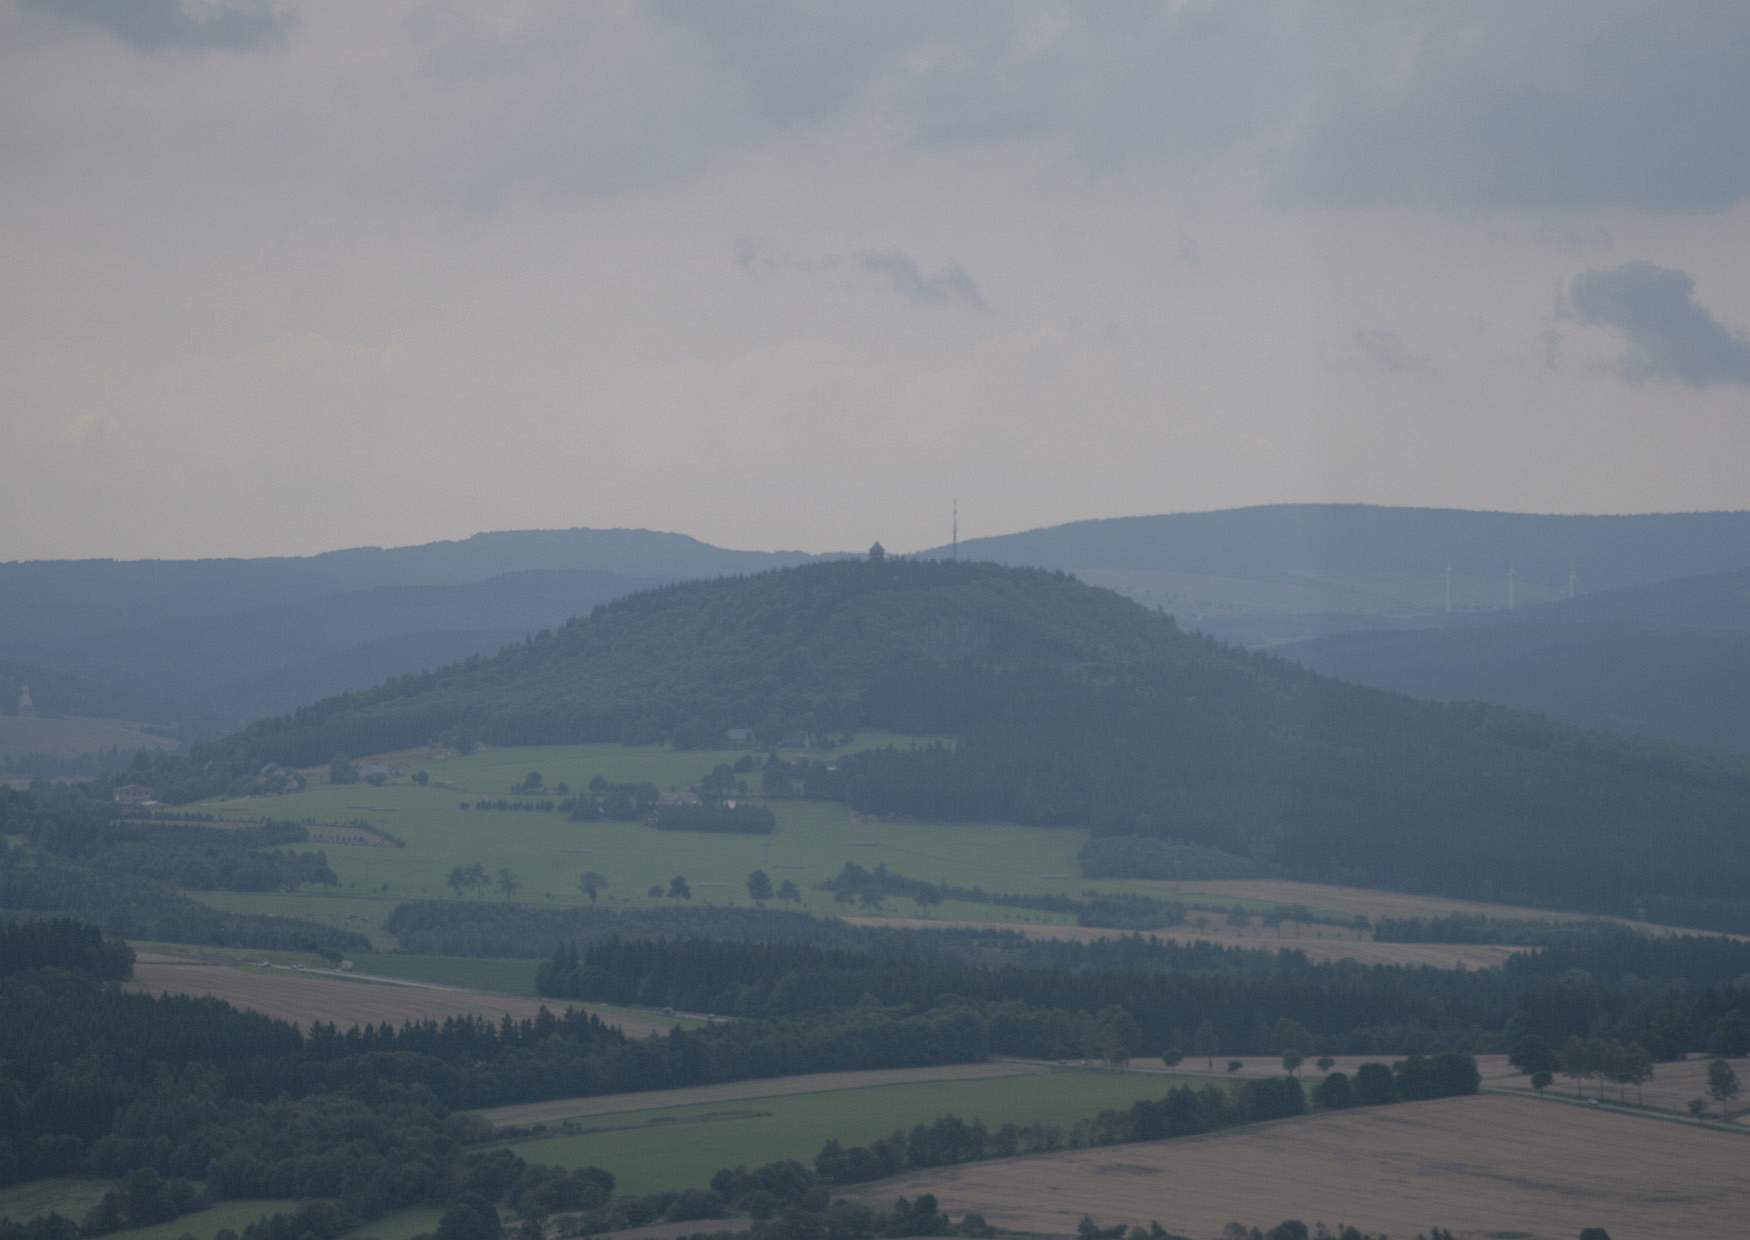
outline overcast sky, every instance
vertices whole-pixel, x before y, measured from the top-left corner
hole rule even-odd
[[[609,3],[0,1],[0,558],[262,554],[425,541],[499,528],[643,525],[749,548],[915,547],[945,542],[954,495],[968,536],[1102,516],[1317,499],[1599,513],[1750,506],[1750,5],[1669,3],[1280,4]]]

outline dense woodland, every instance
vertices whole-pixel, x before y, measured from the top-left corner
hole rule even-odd
[[[1661,918],[1712,928],[1750,927],[1750,841],[1738,827],[1750,812],[1750,766],[1722,757],[1631,742],[1484,705],[1422,703],[1326,679],[1285,662],[1182,633],[1168,618],[1059,574],[990,565],[889,560],[834,562],[742,579],[684,584],[624,598],[496,656],[397,681],[261,723],[188,759],[145,759],[138,776],[179,797],[218,790],[265,761],[300,764],[462,735],[497,744],[599,740],[719,744],[730,727],[749,727],[767,743],[859,726],[954,737],[954,743],[895,748],[762,772],[763,793],[841,798],[863,813],[1085,827],[1127,841],[1118,853],[1094,849],[1089,864],[1098,873],[1136,857],[1154,872],[1258,873]]]
[[[541,993],[565,998],[663,1005],[744,1017],[798,1016],[870,1000],[911,1009],[973,1012],[983,1020],[991,1053],[1043,1058],[1155,1056],[1171,1046],[1189,1052],[1201,1041],[1210,1055],[1385,1054],[1509,1051],[1529,1038],[1555,1046],[1574,1036],[1643,1046],[1653,1059],[1670,1059],[1701,1049],[1731,1054],[1750,1043],[1750,945],[1706,937],[1654,939],[1602,927],[1584,939],[1513,957],[1502,969],[1478,972],[1307,961],[1299,952],[1262,953],[1130,938],[1086,944],[891,932],[844,936],[831,945],[796,936],[751,940],[598,937],[581,945],[562,944],[538,971]]]
[[[276,823],[241,829],[178,827],[118,817],[115,805],[85,787],[37,784],[27,793],[0,786],[0,836],[11,836],[20,843],[0,850],[0,909],[26,913],[61,913],[83,918],[117,934],[168,942],[338,953],[369,949],[369,940],[357,933],[281,916],[220,912],[181,893],[177,888],[261,891],[288,889],[308,883],[332,884],[336,879],[321,851],[287,851],[273,846],[306,841],[308,832],[298,824]]]
[[[1090,1116],[1072,1125],[983,1125],[945,1116],[862,1147],[828,1141],[813,1162],[723,1169],[706,1186],[645,1197],[621,1197],[607,1172],[532,1167],[507,1149],[478,1150],[491,1131],[460,1108],[545,1097],[679,1086],[755,1075],[977,1060],[987,1056],[996,1025],[964,1002],[923,1010],[884,1007],[867,997],[796,1020],[742,1020],[635,1042],[574,1010],[519,1022],[464,1019],[348,1029],[318,1024],[308,1031],[211,1000],[126,993],[112,984],[131,970],[131,952],[88,925],[57,920],[0,927],[0,1106],[0,1183],[69,1173],[113,1177],[116,1185],[85,1218],[0,1222],[3,1240],[64,1240],[164,1222],[215,1200],[299,1197],[311,1203],[249,1229],[244,1240],[330,1240],[392,1209],[421,1203],[445,1206],[440,1238],[492,1240],[500,1204],[522,1217],[531,1236],[549,1214],[573,1213],[586,1233],[653,1222],[750,1216],[761,1237],[991,1234],[976,1215],[949,1221],[928,1197],[883,1207],[833,1200],[830,1189],[912,1169],[1029,1152],[1171,1138],[1302,1113],[1307,1107],[1302,1084],[1292,1077],[1169,1091],[1160,1100]],[[1475,1092],[1476,1068],[1468,1056],[1449,1054],[1363,1068],[1354,1081],[1332,1073],[1317,1088],[1320,1105],[1336,1108]]]

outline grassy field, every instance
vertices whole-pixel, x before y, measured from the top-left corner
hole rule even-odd
[[[1286,1218],[1352,1224],[1367,1231],[1407,1237],[1440,1225],[1463,1237],[1570,1240],[1585,1227],[1600,1226],[1616,1237],[1745,1235],[1744,1214],[1750,1199],[1750,1149],[1740,1135],[1496,1095],[1330,1113],[1203,1137],[1004,1160],[904,1175],[863,1191],[882,1200],[933,1191],[946,1211],[979,1211],[996,1227],[1060,1236],[1073,1235],[1079,1217],[1090,1212],[1101,1224],[1158,1220],[1171,1229],[1212,1240],[1231,1219],[1267,1228]]]
[[[240,1007],[307,1026],[313,1022],[331,1022],[340,1026],[476,1015],[496,1020],[507,1014],[516,1019],[532,1018],[543,1005],[536,999],[427,984],[400,984],[276,967],[259,968],[237,963],[205,963],[193,960],[141,956],[128,988],[150,993],[180,993],[213,996]],[[635,1037],[664,1032],[678,1024],[697,1025],[695,1020],[665,1016],[648,1010],[597,1004],[572,1004],[584,1008]],[[565,1006],[548,1001],[547,1007]]]
[[[111,1185],[110,1181],[96,1178],[54,1177],[0,1188],[0,1220],[9,1219],[20,1222],[49,1213],[56,1213],[77,1222],[99,1201]]]
[[[402,848],[329,842],[322,845],[341,881],[337,887],[275,893],[197,893],[215,907],[299,917],[361,932],[383,953],[397,946],[382,926],[396,905],[410,899],[457,899],[444,882],[451,868],[478,862],[493,874],[507,867],[520,885],[515,898],[537,906],[562,907],[585,903],[576,883],[586,870],[606,875],[609,883],[601,898],[608,908],[666,903],[645,893],[681,874],[689,880],[695,904],[748,906],[745,878],[755,867],[798,884],[804,909],[831,916],[844,910],[817,886],[849,860],[928,880],[1007,893],[1072,895],[1091,890],[1169,897],[1193,906],[1191,922],[1173,936],[1270,949],[1297,947],[1314,957],[1488,968],[1507,953],[1500,947],[1377,944],[1352,930],[1323,924],[1230,928],[1224,913],[1235,905],[1255,911],[1302,903],[1319,915],[1430,915],[1459,910],[1514,916],[1547,916],[1537,910],[1286,881],[1182,882],[1083,879],[1075,858],[1086,832],[1002,824],[948,824],[859,817],[842,803],[773,800],[778,829],[766,837],[656,831],[640,823],[572,823],[558,813],[461,810],[460,803],[505,796],[531,770],[540,770],[547,788],[582,788],[597,773],[612,781],[647,780],[666,790],[683,789],[746,751],[708,752],[596,744],[482,750],[466,756],[425,749],[384,756],[405,773],[383,786],[327,785],[325,769],[313,770],[307,790],[290,796],[209,801],[197,808],[224,816],[290,818],[336,824],[360,817],[406,841]],[[1081,934],[1063,915],[951,901],[934,910],[928,922],[1064,928],[1050,933]],[[909,902],[893,901],[879,915],[904,925],[919,913]],[[857,744],[912,743],[910,739],[867,733]],[[433,783],[421,788],[406,777],[417,768],[427,770]],[[496,890],[470,899],[503,898]]]
[[[1073,859],[1084,832],[999,825],[951,825],[859,819],[840,803],[773,801],[779,828],[767,837],[655,831],[640,823],[572,823],[559,814],[460,810],[460,802],[503,796],[531,769],[541,771],[549,789],[563,780],[577,789],[598,773],[614,781],[649,780],[665,790],[684,788],[738,753],[682,751],[653,746],[590,745],[484,750],[468,756],[410,755],[402,760],[429,771],[433,784],[422,788],[402,778],[381,787],[327,784],[320,771],[302,794],[209,801],[196,807],[205,813],[340,822],[361,817],[407,841],[404,848],[323,845],[341,885],[292,893],[201,893],[216,907],[303,917],[364,932],[391,948],[380,927],[393,906],[406,900],[455,898],[444,880],[453,866],[478,862],[494,873],[507,866],[522,884],[517,899],[537,905],[576,905],[585,902],[576,882],[587,869],[607,875],[610,884],[601,898],[609,906],[650,904],[646,889],[680,874],[688,877],[696,903],[749,906],[744,880],[751,870],[764,867],[776,883],[791,878],[803,892],[803,907],[822,914],[838,911],[829,894],[814,889],[849,860],[949,882],[1003,891],[1076,892],[1087,886]],[[875,744],[897,739],[870,733],[860,743]],[[1048,915],[1025,914],[1023,920],[1056,921]]]
[[[598,1166],[614,1172],[624,1192],[639,1193],[704,1186],[718,1169],[739,1164],[756,1165],[780,1159],[810,1161],[829,1138],[856,1145],[950,1113],[995,1127],[1007,1122],[1054,1122],[1067,1125],[1107,1108],[1127,1107],[1139,1099],[1158,1098],[1184,1079],[1165,1075],[1091,1069],[1043,1069],[1020,1075],[899,1084],[788,1095],[743,1096],[738,1099],[599,1115],[565,1134],[507,1143],[527,1161],[564,1166]]]
[[[184,1215],[170,1221],[148,1227],[122,1230],[106,1234],[113,1240],[176,1240],[185,1235],[191,1235],[198,1240],[212,1240],[220,1231],[229,1230],[240,1233],[248,1226],[275,1213],[289,1212],[297,1208],[298,1201],[281,1199],[260,1199],[221,1202],[204,1210]]]

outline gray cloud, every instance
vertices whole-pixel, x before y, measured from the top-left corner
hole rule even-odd
[[[1721,209],[1750,195],[1750,75],[1741,70],[1750,38],[1750,7],[1695,0],[1496,0],[1466,5],[1370,0],[1336,6],[1304,0],[1267,0],[1237,5],[916,3],[822,6],[791,0],[668,0],[657,11],[700,37],[766,121],[788,124],[825,120],[875,95],[920,146],[990,145],[1030,139],[1054,139],[1070,159],[1098,173],[1138,164],[1173,166],[1250,145],[1261,151],[1280,201],[1534,209]]]
[[[1436,368],[1428,359],[1412,352],[1397,333],[1381,329],[1358,328],[1354,334],[1354,343],[1364,363],[1371,367],[1393,373],[1426,376],[1436,374]]]
[[[898,250],[860,251],[855,257],[863,270],[886,281],[895,293],[918,305],[955,305],[981,313],[988,311],[988,306],[976,284],[963,267],[950,260],[935,274],[925,273],[912,258]]]
[[[1290,144],[1276,185],[1285,198],[1343,205],[1382,204],[1527,209],[1722,209],[1750,195],[1750,130],[1740,122],[1750,110],[1750,76],[1743,72],[1745,48],[1750,47],[1750,7],[1684,0],[1652,6],[1633,0],[1510,0],[1498,3],[1340,8],[1336,19],[1353,21],[1354,44],[1366,53],[1341,57],[1324,88],[1309,97],[1309,117]]]
[[[26,0],[27,6],[39,12],[100,28],[135,50],[148,52],[195,50],[253,51],[278,41],[286,32],[286,23],[262,0],[222,7],[196,15],[179,0]]]
[[[1686,272],[1645,262],[1631,262],[1610,270],[1588,271],[1575,276],[1570,284],[1570,315],[1582,323],[1614,327],[1622,333],[1629,349],[1622,362],[1624,377],[1634,383],[1669,379],[1698,389],[1727,383],[1750,385],[1750,339],[1720,323],[1694,296],[1694,281]]]

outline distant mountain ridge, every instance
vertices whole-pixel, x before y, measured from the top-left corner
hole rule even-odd
[[[1750,570],[1743,569],[1610,590],[1519,610],[1457,617],[1437,628],[1347,633],[1283,646],[1278,652],[1314,670],[1359,683],[1430,699],[1487,701],[1539,712],[1578,725],[1750,753]]]
[[[354,548],[305,557],[164,561],[46,561],[0,564],[0,653],[17,679],[44,683],[41,709],[56,713],[105,713],[155,721],[193,735],[210,734],[326,696],[481,653],[488,653],[620,595],[671,580],[765,570],[809,559],[803,552],[740,551],[716,547],[685,535],[641,530],[504,531],[404,548]]]
[[[646,584],[760,572],[835,556],[725,549],[682,534],[630,529],[512,530],[400,548],[360,547],[301,557],[191,561],[59,561],[0,564],[0,653],[18,678],[42,683],[39,707],[51,713],[106,713],[180,726],[183,735],[213,735],[250,719],[476,654],[486,653]],[[1738,547],[1750,547],[1750,513],[1576,517],[1345,505],[1273,506],[1089,521],[963,542],[960,556],[1067,571],[1178,616],[1186,627],[1257,648],[1357,631],[1425,628],[1444,619],[1446,568],[1451,565],[1454,618],[1478,624],[1531,616],[1533,605],[1562,599],[1575,572],[1581,603],[1598,592],[1688,572],[1718,574],[1743,568]],[[597,575],[544,591],[528,573]],[[1506,613],[1509,567],[1520,608]],[[949,549],[937,547],[919,558],[944,558]]]
[[[1750,565],[1750,512],[1592,516],[1547,515],[1361,505],[1286,504],[1213,511],[1093,520],[960,542],[960,557],[1067,570],[1178,615],[1188,626],[1254,647],[1350,631],[1430,625],[1451,609],[1456,615],[1506,611],[1511,599],[1522,607],[1565,598],[1571,588],[1583,594],[1689,575],[1731,571]],[[950,550],[935,547],[924,554],[940,558]]]

